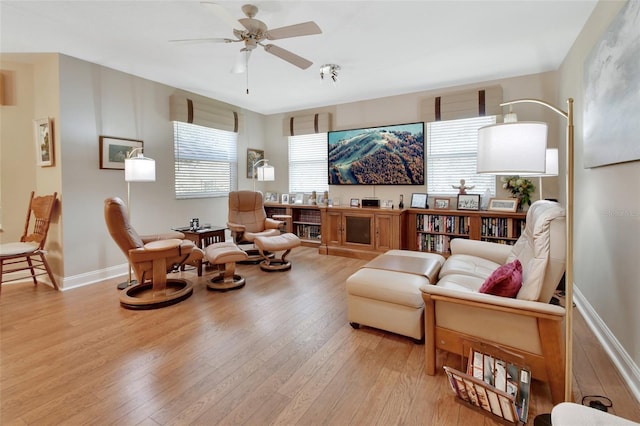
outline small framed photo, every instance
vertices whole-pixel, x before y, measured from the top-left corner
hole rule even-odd
[[[265,151],[251,148],[247,148],[247,178],[251,179],[256,178],[255,174],[254,165],[257,161],[264,159],[264,152]]]
[[[100,169],[114,169],[125,170],[124,162],[131,151],[137,148],[143,148],[143,141],[139,140],[122,138],[105,136],[99,136],[100,162]]]
[[[413,193],[411,198],[411,202],[410,207],[413,208],[420,208],[424,209],[427,208],[427,199],[428,197],[426,193]]]
[[[473,210],[477,211],[480,207],[480,194],[459,194],[457,200],[457,210]]]
[[[358,198],[351,198],[350,202],[350,206],[353,207],[358,207],[360,206],[360,202]]]
[[[434,203],[434,208],[437,209],[441,209],[445,210],[450,209],[450,199],[448,198],[435,198]]]
[[[44,167],[54,166],[54,155],[53,122],[51,118],[40,119],[34,120],[34,132],[37,157],[37,165]]]
[[[284,204],[289,204],[289,195],[288,193],[286,194],[282,194],[281,197],[281,203]]]
[[[492,211],[496,211],[515,212],[517,209],[519,200],[517,198],[507,199],[501,199],[491,198],[488,206],[488,210]]]
[[[304,200],[304,193],[296,193],[295,196],[294,200],[294,204],[303,204]]]
[[[265,195],[264,201],[267,202],[277,202],[278,200],[278,193],[274,192],[266,192]]]

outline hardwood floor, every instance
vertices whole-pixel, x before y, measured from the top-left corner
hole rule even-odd
[[[292,271],[267,273],[252,265],[239,265],[237,271],[248,279],[245,288],[225,293],[206,291],[204,280],[191,271],[180,273],[196,284],[193,296],[175,306],[149,311],[133,311],[120,308],[116,286],[121,278],[60,293],[46,286],[25,283],[3,286],[1,297],[0,421],[1,425],[54,424],[177,425],[181,424],[376,425],[492,425],[498,423],[455,402],[441,368],[435,377],[424,374],[424,348],[403,337],[368,328],[352,329],[347,322],[345,279],[366,261],[318,254],[315,249],[303,247],[291,252]],[[613,401],[613,413],[640,422],[640,408],[578,313],[575,314],[574,375],[576,402],[584,395],[608,395]],[[546,384],[534,381],[529,418],[551,410],[550,396]],[[438,365],[460,366],[461,358],[441,352]]]

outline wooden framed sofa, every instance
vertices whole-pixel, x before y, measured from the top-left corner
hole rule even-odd
[[[455,238],[451,243],[451,255],[441,268],[436,285],[425,285],[420,288],[424,304],[426,372],[432,376],[436,372],[436,350],[441,349],[462,355],[462,341],[466,339],[487,341],[522,356],[534,377],[549,384],[554,404],[564,400],[564,329],[565,307],[549,303],[563,275],[565,267],[566,243],[565,211],[558,203],[542,200],[532,204],[527,214],[526,228],[514,246]],[[481,288],[495,277],[516,280],[513,276],[502,277],[500,272],[506,270],[517,276],[517,262],[521,265],[521,286],[512,297],[481,292]],[[501,281],[497,288],[506,281]]]

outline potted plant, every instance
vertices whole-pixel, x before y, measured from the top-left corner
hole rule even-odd
[[[518,210],[523,210],[524,205],[531,206],[531,195],[535,190],[536,188],[531,180],[517,176],[505,176],[500,179],[503,183],[503,188],[509,190],[514,198],[519,198]]]

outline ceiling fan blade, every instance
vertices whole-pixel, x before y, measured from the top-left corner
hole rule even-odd
[[[247,71],[248,63],[252,50],[244,48],[240,50],[240,52],[233,67],[232,66],[231,72],[236,74],[243,73]]]
[[[215,15],[221,20],[225,22],[230,28],[235,29],[242,29],[241,23],[230,14],[228,10],[223,7],[219,4],[212,2],[201,2],[201,4]]]
[[[301,23],[269,30],[265,34],[266,38],[270,40],[274,40],[295,37],[318,34],[321,34],[322,32],[318,25],[312,21]]]
[[[250,33],[262,34],[266,32],[267,28],[266,24],[261,21],[257,19],[249,18],[242,18],[238,20]]]
[[[285,49],[279,47],[272,44],[268,44],[263,46],[266,51],[302,69],[308,69],[312,64],[312,62],[293,53]]]
[[[228,43],[240,41],[242,40],[236,40],[225,38],[197,38],[195,39],[177,39],[169,40],[169,42],[186,43]]]

